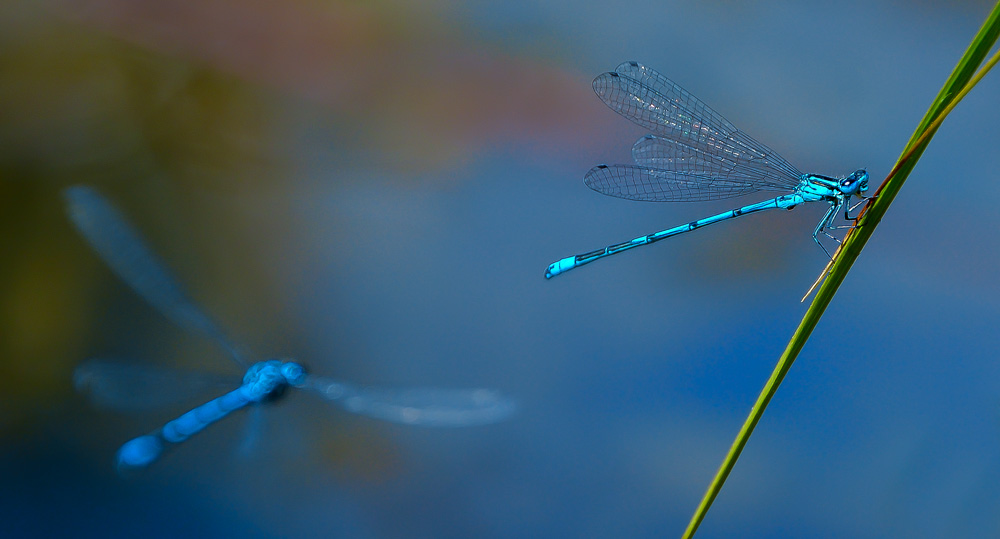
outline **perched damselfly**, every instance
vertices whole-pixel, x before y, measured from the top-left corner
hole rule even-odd
[[[850,220],[851,196],[858,196],[863,202],[869,176],[862,168],[843,178],[802,173],[768,147],[751,138],[697,98],[664,76],[638,62],[627,62],[595,78],[593,85],[595,92],[616,113],[653,132],[638,140],[632,147],[633,165],[597,165],[585,175],[585,185],[603,194],[636,201],[706,201],[742,196],[758,191],[779,191],[787,193],[772,199],[745,206],[597,250],[565,258],[550,265],[544,275],[549,278],[598,259],[729,219],[768,209],[791,209],[806,202],[826,202],[831,206],[813,231],[813,238],[829,257],[829,252],[818,237],[821,233],[839,242],[829,231],[842,208],[845,219]]]

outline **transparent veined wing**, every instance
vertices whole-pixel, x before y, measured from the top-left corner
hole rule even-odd
[[[447,389],[425,388],[399,389],[367,387],[358,387],[335,380],[310,375],[303,387],[313,390],[328,400],[335,402],[346,410],[354,413],[401,424],[430,427],[461,427],[494,423],[507,418],[514,412],[516,406],[512,400],[493,390],[483,389]]]
[[[682,87],[654,70],[636,62],[623,62],[612,72],[603,73],[595,78],[593,85],[596,94],[611,108],[626,118],[655,133],[671,138],[688,138],[694,146],[705,147],[734,136],[740,131],[723,116]]]
[[[200,372],[191,372],[105,359],[90,359],[80,364],[74,371],[73,381],[75,389],[86,396],[98,406],[123,411],[144,411],[188,403],[205,394],[231,390],[239,385],[239,378],[229,379]]]
[[[81,185],[67,188],[64,193],[70,219],[92,247],[116,274],[147,301],[178,326],[203,333],[219,342],[240,366],[246,366],[237,348],[225,335],[214,320],[189,299],[184,291],[157,256],[147,247],[139,234],[109,201],[93,189]]]
[[[800,183],[802,174],[797,172],[790,173],[783,169],[774,169],[768,161],[740,159],[734,158],[730,152],[712,153],[688,145],[681,141],[673,140],[654,135],[646,135],[638,140],[632,147],[632,157],[637,165],[707,178],[722,184],[744,186],[733,197],[760,190],[786,192],[794,190]]]
[[[708,163],[714,161],[714,169],[722,178],[733,182],[748,181],[757,189],[791,190],[797,185],[802,173],[769,148],[745,134],[699,99],[657,72],[635,62],[626,62],[617,67],[615,72],[604,73],[595,78],[593,86],[596,94],[612,109],[624,117],[653,132],[660,140],[644,141],[640,138],[639,145],[647,144],[646,153],[638,152],[641,160],[647,156],[661,159],[678,158],[680,165],[689,162],[701,168],[677,170],[681,172],[700,173]],[[733,164],[741,165],[742,169],[733,168]]]
[[[723,199],[747,194],[758,190],[749,184],[693,174],[633,165],[598,165],[590,170],[585,176],[584,181],[588,187],[605,195],[632,200],[661,202],[666,201],[702,201]]]

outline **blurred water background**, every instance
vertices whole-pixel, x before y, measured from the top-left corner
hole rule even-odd
[[[838,176],[865,166],[879,183],[989,10],[989,3],[445,2],[16,0],[0,5],[0,532],[7,537],[89,536],[612,537],[679,536],[806,306],[798,301],[827,260],[809,237],[822,207],[752,216],[609,259],[546,282],[544,268],[559,259],[734,207],[749,199],[698,204],[646,204],[603,197],[585,188],[581,177],[595,163],[627,161],[630,145],[645,132],[609,111],[589,88],[593,76],[635,59],[673,79],[804,171]],[[997,174],[1000,81],[994,73],[972,92],[940,130],[783,385],[700,531],[703,537],[967,537],[1000,535],[1000,402]],[[145,473],[122,478],[111,467],[117,446],[187,409],[183,407],[133,414],[97,409],[71,388],[72,368],[89,356],[241,376],[219,349],[174,327],[113,276],[69,225],[58,192],[76,182],[94,185],[127,214],[198,300],[259,357],[295,357],[318,373],[363,384],[495,388],[518,399],[520,413],[503,424],[459,430],[420,430],[352,416],[303,394],[266,409],[265,440],[250,458],[237,456],[245,418],[235,416],[195,437]]]

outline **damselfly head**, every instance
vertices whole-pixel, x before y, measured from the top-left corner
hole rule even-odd
[[[252,393],[257,401],[272,400],[281,396],[288,385],[299,386],[304,382],[306,375],[305,370],[297,363],[279,359],[273,359],[259,362],[250,367],[244,377],[243,383],[251,388]]]
[[[859,169],[840,181],[840,190],[847,195],[851,195],[863,193],[868,190],[868,184],[869,174],[863,169]]]
[[[304,368],[298,363],[291,361],[285,361],[280,368],[280,372],[288,384],[294,386],[301,386],[304,382],[307,374]]]

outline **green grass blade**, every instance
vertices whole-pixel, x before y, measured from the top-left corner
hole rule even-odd
[[[942,121],[958,102],[1000,59],[999,50],[977,74],[976,69],[985,59],[1000,33],[1000,2],[998,2],[969,46],[908,142],[901,156],[859,219],[857,227],[851,230],[829,266],[829,273],[810,305],[754,405],[688,525],[683,537],[692,537],[700,525],[731,471],[768,404],[838,289],[869,238]]]

